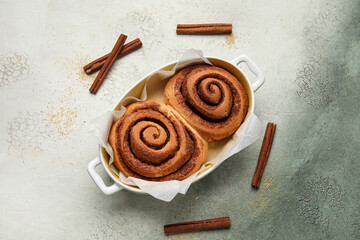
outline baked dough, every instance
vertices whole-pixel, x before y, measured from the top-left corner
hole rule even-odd
[[[172,77],[171,77],[166,86],[164,92],[165,103],[171,106],[207,141],[211,142],[223,139],[231,135],[239,128],[245,117],[249,106],[247,93],[238,79],[225,69],[218,67],[201,64],[187,67],[181,70]]]
[[[142,102],[134,103],[127,107],[126,111],[123,117],[114,123],[110,131],[109,138],[109,142],[113,149],[115,166],[126,175],[152,181],[182,180],[188,177],[197,171],[207,158],[208,148],[208,143],[186,123],[184,119],[170,107],[161,102],[153,100],[149,100]]]

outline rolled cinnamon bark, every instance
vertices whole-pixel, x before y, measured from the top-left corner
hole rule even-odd
[[[107,54],[91,62],[85,66],[83,68],[86,73],[87,74],[91,74],[101,69],[102,67],[105,63],[107,58],[109,57],[110,53]],[[117,56],[117,60],[118,59],[139,48],[142,46],[142,43],[139,38],[136,38],[136,39],[124,45],[123,47]]]
[[[126,40],[127,36],[123,34],[121,34],[118,39],[114,47],[110,53],[99,73],[91,86],[89,90],[91,93],[96,94],[102,83],[105,79],[107,75],[115,61],[117,57],[117,56],[121,51]]]
[[[230,219],[229,217],[223,217],[221,218],[210,219],[195,221],[178,223],[165,225],[164,230],[165,234],[169,234],[183,232],[194,231],[211,229],[228,228],[231,226]]]
[[[268,122],[267,126],[263,141],[258,160],[257,166],[253,177],[252,186],[257,189],[259,188],[262,176],[269,156],[274,136],[276,128],[276,124]]]
[[[208,24],[178,24],[176,30],[177,34],[231,34],[232,32],[232,24],[224,23],[212,23]]]

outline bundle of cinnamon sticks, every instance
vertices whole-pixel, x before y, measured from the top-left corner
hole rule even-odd
[[[100,71],[92,85],[89,90],[92,93],[96,94],[101,85],[105,79],[116,59],[118,59],[135,50],[141,47],[142,43],[139,38],[136,39],[124,45],[125,42],[128,36],[121,34],[118,39],[114,47],[111,52],[91,62],[82,68],[87,74],[91,74],[99,70]]]

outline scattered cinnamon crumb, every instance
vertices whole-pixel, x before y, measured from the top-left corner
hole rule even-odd
[[[267,176],[262,178],[262,187],[256,192],[255,201],[252,203],[254,207],[266,208],[270,206],[270,199],[273,194],[277,192],[277,190],[275,181],[271,178]]]
[[[62,107],[58,107],[56,111],[54,112],[47,112],[47,115],[50,121],[55,127],[56,131],[61,135],[67,135],[71,132],[71,128],[74,124],[74,118],[75,120],[78,116],[78,115],[77,111]]]
[[[228,47],[232,47],[235,43],[235,36],[234,34],[230,34],[232,35],[225,36],[226,46]]]

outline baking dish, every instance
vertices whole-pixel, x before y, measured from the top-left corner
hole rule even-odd
[[[261,87],[265,80],[263,74],[253,61],[246,55],[241,55],[229,61],[216,57],[207,56],[207,58],[213,65],[221,67],[232,73],[243,85],[248,95],[249,101],[249,111],[253,111],[255,106],[254,92]],[[96,184],[104,194],[109,195],[121,190],[125,189],[138,194],[148,194],[136,186],[129,185],[122,182],[118,176],[109,168],[109,156],[104,148],[100,146],[99,152],[99,156],[93,159],[88,165],[87,169],[90,175]],[[116,110],[120,109],[120,103],[125,98],[131,96],[139,98],[145,85],[147,78],[155,72],[159,70],[171,70],[178,61],[174,61],[159,68],[148,74],[134,85],[120,100],[114,109]],[[95,166],[102,164],[107,173],[114,182],[111,186],[106,186],[103,180],[95,170]],[[241,70],[238,66],[241,62],[246,63],[249,68],[254,74],[256,78],[255,82],[251,83],[246,75]],[[214,171],[219,164],[215,164],[213,165],[197,175],[195,181],[197,181]],[[150,99],[155,99],[150,96],[147,97]]]

